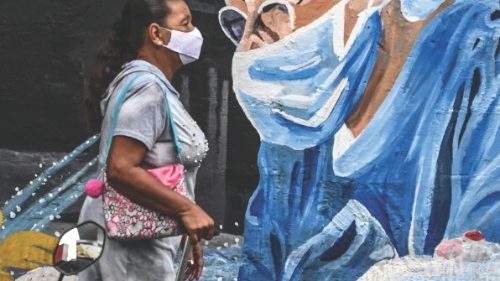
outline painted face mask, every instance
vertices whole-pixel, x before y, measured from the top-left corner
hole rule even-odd
[[[243,52],[236,52],[233,58],[233,74],[234,90],[242,107],[263,140],[267,142],[287,146],[299,150],[311,147],[332,138],[333,134],[341,127],[346,118],[358,101],[363,92],[375,61],[377,43],[380,37],[381,27],[380,14],[374,9],[369,9],[363,12],[347,44],[337,44],[343,41],[343,5],[338,5],[311,24],[298,30],[277,42],[261,48]]]
[[[200,31],[195,27],[192,31],[188,32],[183,32],[162,27],[162,29],[170,31],[171,35],[169,43],[163,46],[166,48],[178,53],[181,61],[184,65],[196,61],[200,55],[203,42],[203,37]]]

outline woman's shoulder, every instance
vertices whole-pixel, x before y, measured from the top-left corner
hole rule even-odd
[[[127,100],[130,100],[129,103],[134,101],[137,102],[159,106],[161,106],[164,104],[166,96],[165,88],[160,80],[153,75],[149,73],[140,73],[134,82],[131,86],[127,93]],[[135,79],[131,77],[130,79]]]
[[[122,75],[129,76],[141,76],[145,82],[154,83],[159,87],[167,91],[175,91],[171,84],[160,69],[156,66],[146,61],[142,60],[132,60],[123,66]]]
[[[127,87],[126,92],[125,103],[131,104],[136,103],[156,105],[156,106],[163,107],[167,98],[169,102],[174,102],[179,95],[175,89],[160,70],[150,63],[140,60],[134,60],[124,65],[122,70],[110,85],[108,97],[117,95]]]
[[[152,72],[142,71],[135,74],[137,78],[137,82],[131,89],[132,92],[139,91],[143,91],[147,92],[151,95],[156,95],[160,98],[163,99],[168,96],[170,98],[173,96],[179,96],[176,90],[166,78],[162,77],[156,73]],[[133,79],[132,77],[129,79]]]

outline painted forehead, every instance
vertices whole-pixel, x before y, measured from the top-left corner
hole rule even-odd
[[[265,2],[271,2],[273,1],[265,0],[225,0],[226,5],[229,6],[235,6],[237,7],[246,5],[247,3],[251,1],[257,4],[257,5],[262,3]],[[282,0],[288,2],[291,4],[296,5],[304,5],[310,2],[315,2],[313,1],[321,2],[325,2],[325,0]]]
[[[286,2],[290,4],[293,8],[295,13],[295,27],[299,28],[306,25],[310,23],[321,16],[329,10],[341,0],[225,0],[226,6],[230,6],[236,8],[243,13],[246,14],[248,13],[248,6],[251,2],[257,7],[275,2]],[[375,2],[380,0],[374,0]]]

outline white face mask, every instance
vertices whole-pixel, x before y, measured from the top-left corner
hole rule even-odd
[[[162,45],[166,48],[178,53],[181,61],[184,65],[195,61],[199,58],[203,42],[203,37],[200,31],[195,27],[192,31],[188,32],[183,32],[162,27],[161,28],[171,32],[170,42],[166,45]]]

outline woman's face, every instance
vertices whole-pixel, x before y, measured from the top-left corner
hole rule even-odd
[[[186,3],[182,0],[177,0],[175,1],[167,1],[167,4],[170,11],[169,15],[165,18],[164,22],[166,27],[170,29],[186,32],[193,31],[194,27],[191,21],[192,19],[191,13]]]

